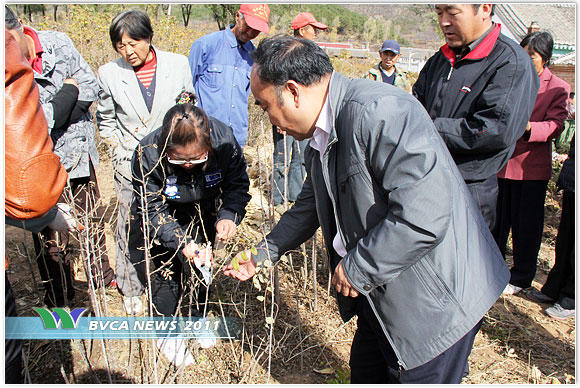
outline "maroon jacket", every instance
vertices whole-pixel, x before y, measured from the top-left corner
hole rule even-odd
[[[552,151],[551,140],[556,137],[562,132],[567,114],[567,102],[570,91],[570,85],[550,72],[546,67],[540,77],[540,87],[530,120],[531,128],[529,139],[525,140],[525,135],[518,140],[514,151],[507,165],[498,173],[498,177],[516,180],[549,180],[552,173],[552,160],[551,155]]]

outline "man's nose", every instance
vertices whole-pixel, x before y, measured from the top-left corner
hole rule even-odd
[[[446,14],[444,14],[439,17],[439,23],[441,27],[448,26],[452,25],[451,24],[450,19]]]

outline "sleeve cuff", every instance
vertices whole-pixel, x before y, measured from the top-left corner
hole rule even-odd
[[[343,269],[347,278],[352,286],[360,293],[364,295],[368,296],[372,290],[374,290],[377,286],[370,281],[360,270],[353,259],[352,260],[352,255],[346,255],[342,260]]]
[[[263,240],[255,246],[258,253],[258,256],[254,255],[252,256],[255,262],[258,263],[262,262],[268,259],[274,263],[278,261],[279,257],[278,250],[273,244],[269,244],[266,240]]]
[[[238,226],[241,220],[239,220],[236,213],[231,211],[227,209],[220,209],[218,212],[218,221],[224,219],[233,221]]]

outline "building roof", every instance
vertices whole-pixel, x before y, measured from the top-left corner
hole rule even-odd
[[[556,59],[552,61],[551,60],[551,64],[558,65],[575,65],[576,53],[576,51],[573,51]]]
[[[502,22],[519,41],[527,34],[527,30],[533,20],[537,22],[541,30],[546,30],[550,32],[554,39],[554,49],[575,50],[575,39],[576,27],[575,23],[576,5],[573,3],[555,3],[533,4],[512,3],[510,4],[496,4],[495,8],[495,12]]]

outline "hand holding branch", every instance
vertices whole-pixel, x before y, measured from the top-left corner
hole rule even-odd
[[[256,269],[256,262],[253,260],[251,250],[245,250],[245,251],[238,253],[234,259],[227,265],[223,268],[225,276],[230,276],[236,279],[244,281],[254,276]],[[242,257],[245,252],[246,260]]]

